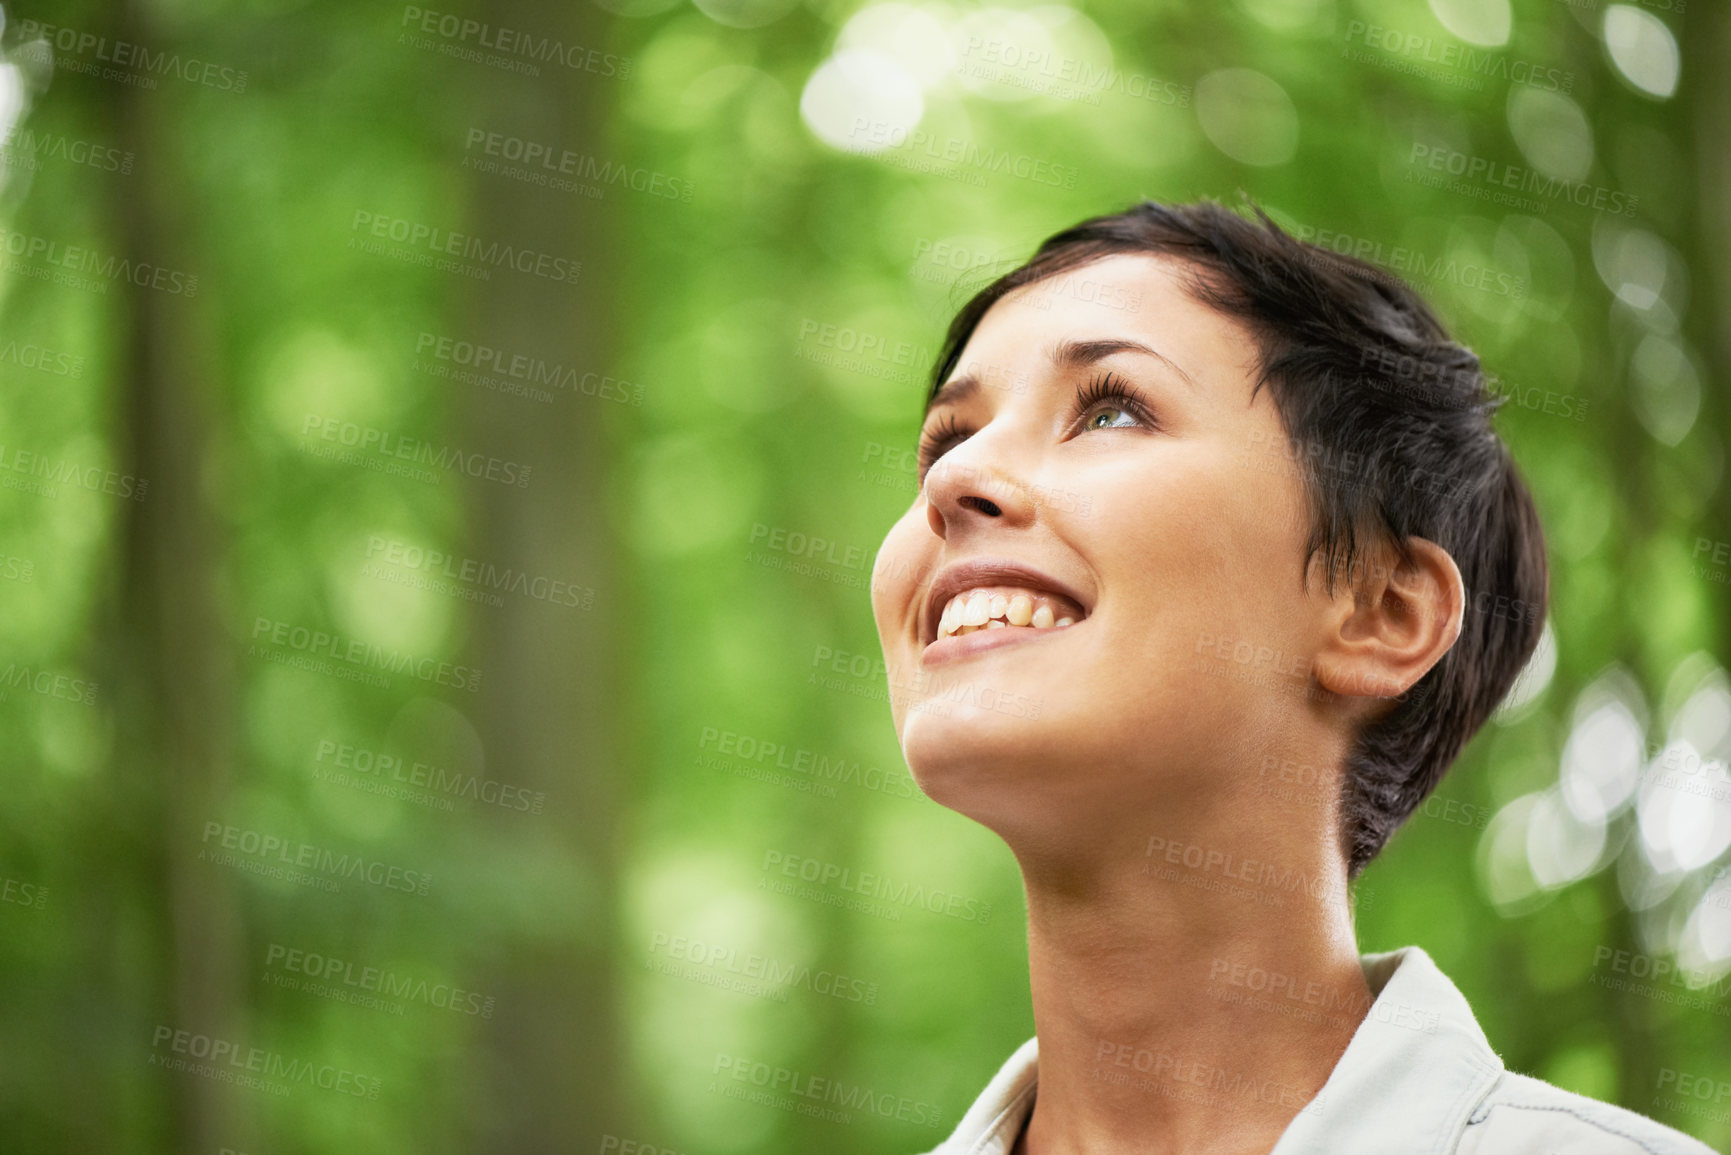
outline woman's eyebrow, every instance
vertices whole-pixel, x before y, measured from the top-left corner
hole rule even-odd
[[[951,379],[935,390],[927,403],[925,411],[929,414],[931,410],[943,404],[958,403],[972,397],[980,388],[979,379],[971,373],[965,373]]]
[[[1193,388],[1200,388],[1194,379],[1182,367],[1155,349],[1141,342],[1125,338],[1100,338],[1088,340],[1063,339],[1048,347],[1047,356],[1053,365],[1067,369],[1081,368],[1118,353],[1136,353],[1152,357],[1165,365]],[[962,402],[974,396],[981,388],[981,381],[972,371],[954,377],[935,390],[926,405],[926,414],[942,405]]]
[[[1061,368],[1077,368],[1087,366],[1114,354],[1125,352],[1137,353],[1152,357],[1163,363],[1193,388],[1200,388],[1190,374],[1175,362],[1157,350],[1141,342],[1125,338],[1101,338],[1089,340],[1063,339],[1050,346],[1046,352],[1053,364]]]

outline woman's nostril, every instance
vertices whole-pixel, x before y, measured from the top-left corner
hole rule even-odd
[[[1002,511],[996,504],[987,499],[976,496],[965,496],[960,499],[960,504],[976,509],[989,516],[1000,516]]]

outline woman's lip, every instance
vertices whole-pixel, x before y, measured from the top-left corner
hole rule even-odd
[[[1066,633],[1083,624],[1079,622],[1070,626],[1039,629],[1028,627],[1007,627],[1000,629],[981,629],[962,635],[954,635],[940,638],[926,645],[920,653],[919,661],[922,666],[937,665],[969,657],[987,650]]]
[[[1039,570],[1019,562],[1004,558],[983,557],[953,563],[939,570],[927,592],[920,637],[936,641],[943,609],[950,599],[967,590],[997,586],[1018,587],[1031,592],[1052,595],[1071,603],[1072,615],[1079,621],[1090,615],[1088,600],[1069,586]]]

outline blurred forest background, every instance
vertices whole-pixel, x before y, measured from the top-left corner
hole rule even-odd
[[[1019,875],[995,837],[913,791],[893,737],[866,589],[872,553],[915,492],[912,449],[927,371],[953,307],[1055,229],[1139,198],[1252,197],[1291,228],[1411,276],[1496,374],[1509,400],[1498,420],[1538,496],[1553,558],[1553,613],[1542,649],[1503,711],[1359,886],[1361,948],[1421,943],[1464,990],[1508,1065],[1731,1145],[1731,1102],[1699,1093],[1731,1077],[1730,499],[1724,477],[1731,361],[1731,19],[1708,0],[1219,0],[1093,0],[1074,6],[808,0],[449,0],[450,8],[327,0],[58,0],[5,7],[0,226],[0,1145],[10,1152],[491,1152],[867,1153],[926,1150],[946,1134],[990,1074],[1030,1032]],[[852,897],[834,880],[783,892],[807,861],[965,897],[971,918]],[[759,1063],[872,1096],[832,1119],[741,1097]]]

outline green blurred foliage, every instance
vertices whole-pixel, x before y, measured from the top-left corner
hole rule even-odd
[[[1610,951],[1674,961],[1709,918],[1716,857],[1649,886],[1634,812],[1573,826],[1553,804],[1578,702],[1618,702],[1646,762],[1681,732],[1704,757],[1725,758],[1725,567],[1705,564],[1699,544],[1725,541],[1724,283],[1723,88],[1705,78],[1726,21],[1703,5],[1645,5],[1682,48],[1682,85],[1666,100],[1637,90],[1607,51],[1598,7],[1522,0],[1492,60],[1567,76],[1566,93],[1432,60],[1496,4],[1307,0],[863,9],[831,0],[616,0],[593,47],[630,65],[570,82],[601,119],[576,148],[691,193],[544,193],[610,253],[583,313],[611,339],[590,369],[627,383],[622,404],[571,388],[543,403],[427,372],[422,335],[466,337],[479,299],[497,286],[356,250],[359,211],[460,231],[508,178],[476,171],[472,131],[514,131],[476,110],[482,88],[527,107],[549,99],[544,81],[405,42],[409,6],[209,1],[133,6],[154,48],[248,73],[243,92],[163,74],[147,92],[65,66],[94,58],[76,43],[49,74],[30,62],[28,19],[114,37],[107,5],[9,6],[6,40],[30,98],[4,167],[0,663],[98,683],[91,705],[10,682],[0,699],[6,780],[0,916],[0,1122],[9,1150],[431,1152],[494,1148],[478,1118],[548,1116],[563,1074],[483,1013],[437,1006],[436,989],[501,1000],[529,975],[574,1007],[616,1009],[615,1111],[546,1130],[544,1150],[608,1151],[611,1136],[690,1153],[924,1150],[941,1138],[1009,1051],[1030,1034],[1020,876],[997,838],[914,791],[894,741],[866,590],[871,554],[916,489],[908,460],[931,358],[958,303],[1056,229],[1138,198],[1251,197],[1284,223],[1513,278],[1518,294],[1443,275],[1418,284],[1512,394],[1498,423],[1537,494],[1554,565],[1548,658],[1359,885],[1361,949],[1421,943],[1464,990],[1509,1066],[1641,1110],[1717,1145],[1731,1144],[1731,1116],[1660,1094],[1662,1070],[1731,1078],[1728,987],[1613,990]],[[625,639],[617,654],[578,655],[618,692],[610,761],[611,800],[591,806],[549,767],[541,812],[383,795],[321,778],[320,741],[345,742],[504,784],[526,780],[489,758],[469,694],[409,676],[380,689],[258,655],[261,617],[462,666],[505,630],[490,604],[375,576],[377,539],[461,557],[487,518],[462,477],[419,481],[313,455],[309,414],[483,451],[478,396],[510,431],[561,413],[600,429],[601,481],[564,490],[574,509],[598,510],[617,583],[591,608]],[[182,753],[132,729],[165,688],[138,684],[136,536],[162,532],[137,502],[72,483],[34,492],[16,454],[129,473],[141,355],[121,315],[156,290],[54,283],[15,237],[124,252],[143,212],[198,292],[171,300],[199,363],[183,464],[214,533],[201,549],[166,548],[172,572],[208,583],[227,688],[209,721],[233,732],[232,757],[191,795],[163,791]],[[334,893],[196,859],[211,821],[432,874],[427,897],[362,884]],[[923,89],[909,144],[850,152],[827,140],[818,73],[847,49],[875,51],[874,93]],[[377,1098],[300,1082],[283,1095],[160,1068],[164,1024],[377,1081]],[[726,1096],[723,1055],[932,1104],[934,1126],[854,1111],[845,1125]],[[1639,202],[1623,215],[1553,199],[1522,209],[1420,182],[1417,145],[1575,177]],[[807,857],[964,897],[990,917],[852,910],[770,890],[772,854]],[[406,985],[380,1009],[290,985],[276,946],[344,960],[330,992],[367,967]],[[985,58],[993,35],[1115,73],[1100,87]],[[54,139],[143,154],[123,172],[55,153]],[[489,693],[559,696],[529,669],[492,667]],[[564,981],[552,960],[590,943],[610,962],[598,978]],[[778,532],[834,543],[801,566],[767,543]],[[15,341],[76,358],[45,369],[8,352]],[[231,932],[215,945],[187,931],[188,908]],[[1424,43],[1395,52],[1366,42],[1372,25]],[[211,1007],[223,1026],[183,1020],[186,1005]],[[675,938],[723,953],[670,958]],[[613,838],[616,871],[585,850]]]

